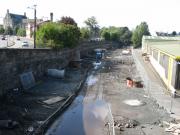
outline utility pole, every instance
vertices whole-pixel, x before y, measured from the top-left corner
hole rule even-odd
[[[36,48],[36,31],[37,23],[36,25],[37,20],[36,13],[36,6],[38,5],[33,5],[33,7],[27,7],[30,9],[34,9],[34,32],[33,30],[34,34],[33,33],[34,36],[34,48]]]
[[[36,48],[36,6],[38,5],[34,5],[34,48]]]

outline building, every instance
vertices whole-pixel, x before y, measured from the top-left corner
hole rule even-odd
[[[23,20],[23,23],[25,27],[26,33],[26,37],[28,38],[32,38],[34,30],[34,19],[27,19]],[[41,19],[37,19],[36,22],[37,20],[37,26],[40,22],[41,23],[44,21]]]
[[[34,19],[25,19],[27,20],[23,20],[23,24],[25,25],[26,33],[26,37],[28,38],[32,38],[34,30]],[[40,29],[38,28],[44,24],[48,23],[49,22],[53,22],[53,13],[50,13],[50,20],[43,21],[43,19],[37,19],[36,21],[37,29]]]
[[[12,28],[14,30],[17,28],[25,28],[25,24],[24,26],[23,21],[25,19],[27,19],[26,14],[25,12],[24,15],[21,15],[9,13],[9,10],[7,10],[7,12],[4,18],[3,23],[5,29],[8,27]]]
[[[148,55],[151,63],[154,68],[161,78],[166,86],[167,86],[167,90],[174,95],[176,93],[180,94],[180,37],[163,37],[143,36],[142,43],[142,51],[143,53]]]

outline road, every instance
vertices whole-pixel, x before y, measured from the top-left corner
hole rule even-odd
[[[27,41],[29,45],[30,46],[26,48],[33,48],[33,41],[34,40],[23,37],[20,37],[20,41],[19,39],[18,41],[16,36],[6,36],[6,39],[5,40],[1,40],[0,38],[0,48],[24,48],[22,46],[22,42]]]
[[[145,93],[144,88],[131,87],[127,87],[126,82],[126,78],[129,77],[136,81],[142,81],[134,63],[133,57],[130,55],[122,55],[122,49],[115,50],[111,50],[106,53],[106,59],[102,61],[101,66],[95,66],[88,76],[86,83],[79,95],[68,109],[64,113],[64,114],[57,119],[46,132],[46,135],[57,135],[61,134],[76,135],[113,135],[115,130],[115,135],[158,135],[169,135],[169,133],[165,132],[165,125],[163,125],[163,121],[172,121],[172,119],[166,111],[158,106],[158,104]]]

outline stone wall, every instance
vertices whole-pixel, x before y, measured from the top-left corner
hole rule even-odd
[[[48,68],[63,68],[73,59],[74,55],[74,50],[72,49],[68,50],[56,51],[49,49],[0,49],[0,87],[1,91],[0,93],[5,92],[5,90],[10,89],[17,87],[20,87],[20,82],[19,75],[25,72],[32,71],[35,77],[35,79],[38,79],[43,76]]]
[[[99,48],[105,46],[105,48],[109,46],[111,44],[106,44],[102,42],[103,43],[84,43],[77,47],[78,48],[70,49],[66,49],[58,51],[57,51],[50,49],[0,49],[0,96],[1,94],[6,92],[6,90],[15,88],[20,87],[21,87],[20,80],[20,74],[27,72],[32,71],[33,74],[35,78],[35,80],[39,80],[46,72],[48,68],[55,68],[60,69],[66,67],[70,61],[78,59],[75,56],[79,57],[80,56],[76,53],[83,51],[83,52],[93,50],[91,49]]]

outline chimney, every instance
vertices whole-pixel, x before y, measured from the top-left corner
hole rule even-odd
[[[50,15],[50,19],[52,23],[53,21],[53,13],[51,11]]]
[[[7,14],[9,14],[9,9],[7,9]]]
[[[24,16],[26,17],[26,12],[24,12]]]

